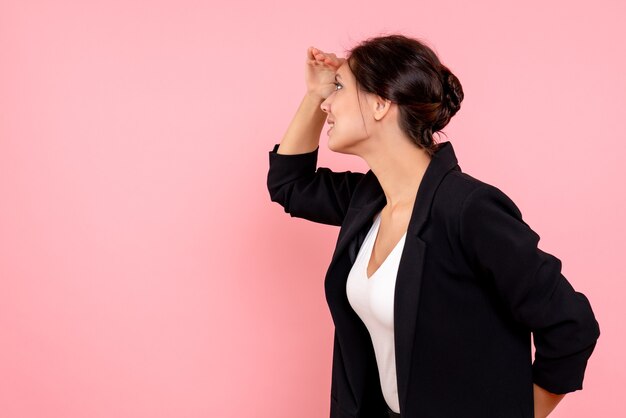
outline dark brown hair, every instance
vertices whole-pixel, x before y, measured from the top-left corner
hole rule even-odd
[[[362,91],[378,95],[398,105],[400,127],[418,147],[423,148],[432,156],[438,146],[433,137],[433,133],[441,131],[458,111],[464,96],[462,87],[458,79],[439,59],[432,49],[419,40],[410,38],[400,34],[391,34],[367,39],[348,51],[348,65],[353,73],[358,87]]]

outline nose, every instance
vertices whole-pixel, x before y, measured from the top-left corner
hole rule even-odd
[[[328,98],[327,98],[321,103],[320,107],[323,112],[328,113],[329,111],[329,107]]]

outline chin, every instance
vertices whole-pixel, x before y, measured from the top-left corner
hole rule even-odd
[[[336,138],[329,137],[327,144],[328,148],[332,151],[337,153],[348,154],[354,154],[355,143],[352,139],[348,139],[346,143],[345,137],[343,141],[335,137]]]
[[[342,153],[342,148],[338,146],[337,145],[333,140],[329,140],[327,144],[329,149],[334,152],[338,153]]]
[[[336,148],[337,147],[333,146],[333,139],[330,137],[328,137],[327,144],[328,149],[330,149],[332,151],[337,152]]]

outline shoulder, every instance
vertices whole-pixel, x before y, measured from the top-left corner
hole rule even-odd
[[[452,209],[456,207],[460,207],[466,199],[479,189],[495,187],[467,173],[457,170],[451,170],[443,178],[434,196],[433,206],[443,206]]]
[[[487,205],[494,205],[507,207],[521,217],[521,214],[518,208],[505,192],[495,185],[488,183],[460,170],[451,170],[442,180],[434,197],[432,210],[433,214],[442,216],[449,218],[458,219],[470,207],[479,207]]]

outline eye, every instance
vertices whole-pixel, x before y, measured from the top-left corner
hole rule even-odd
[[[343,87],[340,83],[336,82],[332,83],[337,87],[339,87],[343,88]],[[338,88],[337,90],[339,90]]]

